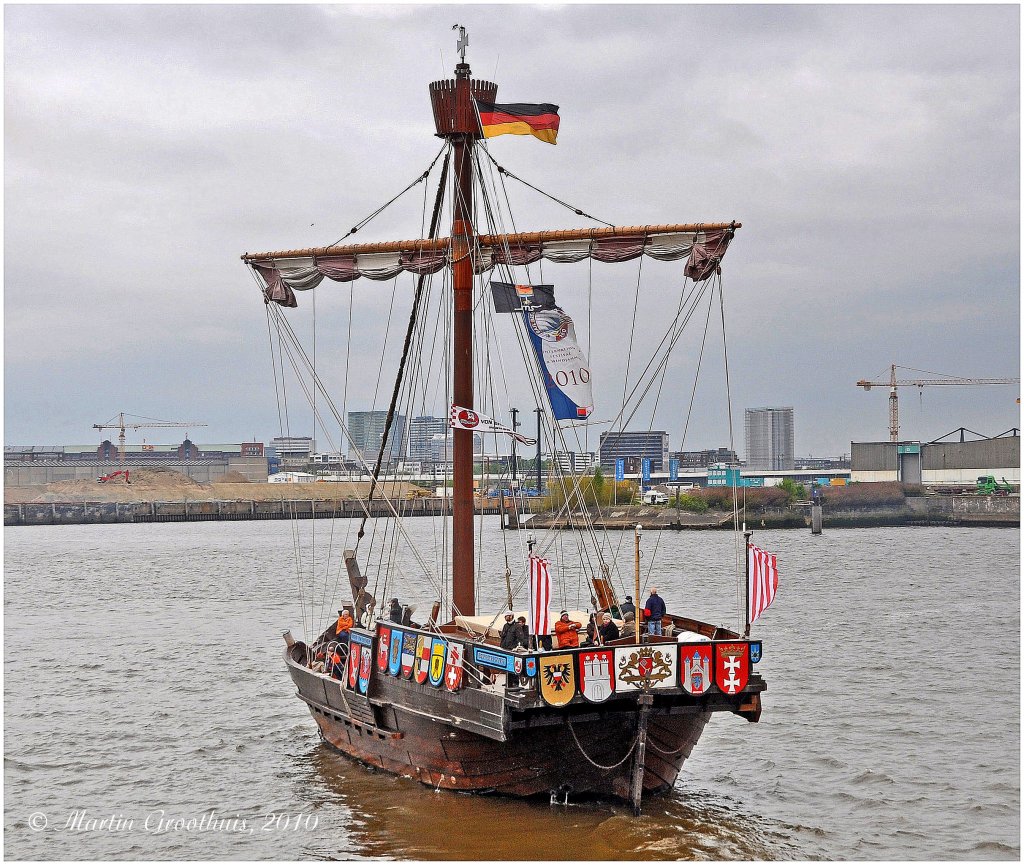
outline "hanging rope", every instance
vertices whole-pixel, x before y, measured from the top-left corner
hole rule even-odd
[[[578,208],[544,191],[524,180],[502,166],[494,160],[485,147],[481,148],[487,157],[495,166],[500,175],[509,177],[518,181],[524,185],[568,209],[576,214],[610,227],[614,225],[589,214]]]

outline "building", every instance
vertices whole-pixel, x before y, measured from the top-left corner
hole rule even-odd
[[[432,457],[432,440],[435,435],[447,435],[449,424],[447,418],[438,418],[430,416],[418,416],[410,419],[408,425],[408,459],[414,461],[430,461]]]
[[[557,451],[551,456],[560,473],[565,475],[572,474],[577,475],[592,473],[596,460],[594,452]]]
[[[30,446],[4,446],[4,483],[9,486],[39,485],[72,480],[92,480],[120,469],[166,468],[179,472],[200,483],[215,482],[229,474],[239,474],[252,482],[265,482],[268,472],[268,459],[262,443],[222,444],[198,445],[187,439],[176,445],[152,444],[126,445],[123,460],[118,447],[107,440],[98,445]]]
[[[795,465],[794,428],[794,411],[792,407],[766,407],[745,410],[745,418],[746,466],[748,470],[793,470]]]
[[[670,457],[679,460],[679,471],[690,471],[715,465],[737,465],[739,461],[736,451],[723,447],[714,449],[695,451],[682,451],[674,452]]]
[[[601,433],[599,446],[600,462],[601,466],[614,470],[617,458],[641,460],[648,457],[651,461],[651,471],[666,471],[669,466],[668,435],[667,431],[625,431]]]
[[[453,446],[454,440],[451,435],[438,433],[431,437],[429,454],[425,461],[436,463],[451,463],[453,459]],[[478,433],[473,433],[473,453],[477,456],[483,455],[483,437]]]
[[[851,479],[856,482],[899,481],[903,483],[934,485],[974,485],[978,477],[990,475],[1014,485],[1020,485],[1020,436],[1012,435],[971,441],[922,443],[918,442],[891,442],[851,443]]]
[[[280,436],[272,439],[270,446],[282,469],[301,469],[307,466],[316,450],[314,441],[311,437],[303,436]]]
[[[351,445],[364,462],[371,465],[375,463],[381,452],[387,418],[387,411],[357,411],[348,413],[348,432]],[[396,413],[388,439],[388,452],[383,459],[385,463],[396,461],[404,457],[404,449],[406,429],[406,416]]]

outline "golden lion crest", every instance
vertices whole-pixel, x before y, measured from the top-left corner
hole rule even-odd
[[[642,647],[619,660],[617,675],[618,680],[642,687],[648,687],[661,682],[673,675],[673,670],[670,656],[661,650],[650,647]]]

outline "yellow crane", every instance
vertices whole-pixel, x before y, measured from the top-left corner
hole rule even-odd
[[[92,424],[93,428],[98,430],[111,429],[119,429],[119,461],[123,466],[125,462],[125,449],[126,429],[159,428],[167,428],[171,427],[186,428],[204,427],[208,424],[196,422],[171,422],[145,418],[141,418],[145,423],[125,422],[125,412],[120,412],[118,415],[103,424]]]
[[[897,388],[903,386],[915,386],[919,388],[926,386],[1000,385],[1019,383],[1020,378],[969,378],[948,376],[936,379],[897,379],[896,370],[901,369],[913,372],[929,372],[903,367],[892,364],[890,368],[890,381],[881,381],[860,380],[855,385],[868,391],[874,386],[889,386],[889,430],[891,442],[899,442],[899,418]],[[933,375],[943,375],[939,373],[927,373]]]

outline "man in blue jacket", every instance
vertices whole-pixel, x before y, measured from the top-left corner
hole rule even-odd
[[[648,620],[648,630],[650,635],[663,635],[662,618],[666,612],[666,606],[664,600],[658,595],[656,587],[653,587],[649,597],[645,605],[645,614]]]

